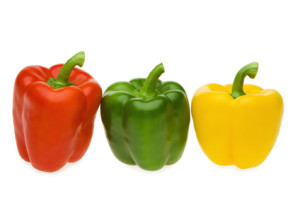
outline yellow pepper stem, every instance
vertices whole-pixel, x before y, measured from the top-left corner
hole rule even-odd
[[[232,86],[232,91],[231,96],[235,99],[239,97],[240,96],[245,95],[244,91],[243,90],[244,80],[246,76],[248,76],[252,79],[255,78],[255,77],[257,73],[259,64],[257,62],[253,62],[249,64],[240,69],[236,75]]]

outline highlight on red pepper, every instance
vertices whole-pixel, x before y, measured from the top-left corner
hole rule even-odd
[[[92,76],[78,68],[73,68],[77,65],[82,67],[85,59],[85,52],[78,52],[64,64],[57,64],[48,69],[42,66],[35,65],[27,67],[20,71],[15,81],[13,101],[13,116],[16,142],[20,156],[26,161],[30,162],[37,169],[42,171],[51,172],[58,170],[64,166],[67,162],[76,162],[84,155],[88,148],[92,137],[94,124],[94,119],[102,98],[102,90],[100,86]]]

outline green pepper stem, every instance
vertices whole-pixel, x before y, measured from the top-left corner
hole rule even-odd
[[[145,81],[143,86],[140,91],[140,96],[144,98],[149,98],[155,96],[155,90],[156,84],[158,80],[162,73],[166,72],[165,71],[162,63],[161,63],[155,67],[150,73]]]
[[[259,64],[257,62],[253,62],[249,64],[240,69],[236,75],[232,86],[232,91],[231,96],[235,99],[239,97],[240,96],[245,95],[244,91],[243,90],[244,80],[246,76],[248,76],[252,79],[255,78],[255,77],[257,73]]]
[[[72,57],[64,64],[59,73],[57,77],[58,78],[49,78],[47,82],[49,84],[54,88],[56,89],[67,86],[74,85],[73,83],[68,82],[69,77],[72,71],[77,64],[80,67],[82,67],[84,63],[85,58],[85,54],[82,50],[81,52],[79,52]]]

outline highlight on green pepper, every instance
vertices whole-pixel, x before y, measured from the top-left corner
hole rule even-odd
[[[154,68],[146,79],[142,78],[137,78],[127,82],[118,82],[109,86],[104,93],[101,106],[101,117],[109,144],[113,153],[121,162],[131,165],[137,165],[146,170],[156,170],[160,169],[164,166],[176,163],[182,155],[186,144],[190,119],[190,113],[189,102],[185,91],[181,85],[172,81],[162,82],[158,79],[164,71],[162,62]]]

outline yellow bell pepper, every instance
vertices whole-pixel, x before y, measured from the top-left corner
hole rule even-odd
[[[283,101],[281,96],[277,91],[270,89],[264,90],[256,85],[244,85],[244,79],[247,75],[251,78],[255,78],[258,68],[258,63],[254,62],[243,67],[237,74],[233,84],[223,86],[218,84],[209,84],[202,87],[197,90],[192,100],[192,115],[195,129],[199,143],[203,150],[210,160],[219,165],[234,165],[243,169],[258,166],[266,159],[276,141],[279,132],[283,111]]]

